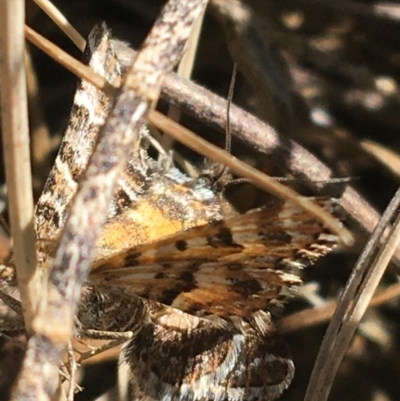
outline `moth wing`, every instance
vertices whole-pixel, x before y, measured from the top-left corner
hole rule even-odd
[[[258,310],[264,310],[281,305],[301,283],[300,270],[304,267],[313,263],[332,249],[338,243],[338,238],[330,233],[320,222],[292,202],[286,202],[275,208],[264,208],[252,210],[242,215],[187,230],[160,240],[138,246],[98,262],[90,276],[92,281],[113,286],[126,287],[139,296],[159,302],[198,316],[213,314],[223,317],[234,315],[245,317]],[[336,208],[336,201],[331,199],[317,199],[316,201],[324,208],[333,212]]]

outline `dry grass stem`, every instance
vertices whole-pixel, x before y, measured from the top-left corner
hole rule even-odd
[[[303,197],[299,197],[299,194],[258,170],[239,160],[227,152],[216,146],[211,144],[194,133],[174,122],[162,114],[154,111],[149,117],[149,121],[188,147],[208,157],[212,160],[220,162],[242,177],[248,178],[254,185],[283,199],[289,199],[298,204],[326,225],[330,230],[338,235],[343,243],[349,245],[353,244],[353,238],[350,232],[342,226],[340,222],[330,214],[315,205],[312,201]]]
[[[370,153],[390,171],[398,177],[400,177],[400,155],[392,150],[378,143],[369,140],[365,140],[360,144],[365,151]]]
[[[108,96],[112,97],[115,96],[117,88],[108,83],[103,77],[93,72],[93,70],[79,61],[39,34],[29,27],[25,25],[25,35],[28,40],[70,71],[81,78],[86,80],[105,92]]]
[[[1,61],[2,122],[4,153],[6,168],[6,176],[8,189],[10,218],[17,272],[19,279],[18,283],[24,307],[24,315],[27,328],[31,330],[31,322],[36,312],[41,290],[38,272],[35,271],[36,265],[35,243],[36,239],[33,223],[34,208],[33,203],[29,143],[28,112],[27,101],[24,50],[25,46],[23,30],[25,17],[23,0],[10,0],[1,2],[0,27],[3,47]]]
[[[400,204],[400,188],[388,206],[370,240],[365,247],[356,264],[340,299],[337,308],[321,345],[305,397],[305,401],[325,401],[328,397],[335,375],[349,344],[368,305],[400,241],[400,215],[397,219],[388,237],[372,264],[371,259],[379,244],[391,219],[396,214]]]
[[[333,301],[325,305],[317,308],[307,309],[284,317],[279,320],[277,324],[280,333],[290,333],[304,329],[311,326],[328,322],[332,317],[337,307],[337,302]],[[400,297],[400,283],[397,283],[381,290],[374,295],[369,305],[371,307],[382,305],[392,301],[395,299]]]
[[[85,40],[78,32],[61,12],[61,11],[56,8],[53,3],[48,0],[34,0],[35,3],[50,17],[71,40],[82,52],[85,48],[86,42]]]
[[[372,6],[376,15],[383,18],[391,19],[396,21],[400,20],[400,6],[394,2],[378,2]]]
[[[164,77],[178,63],[194,22],[207,5],[207,0],[191,0],[183,3],[178,0],[170,0],[165,6],[139,51],[125,79],[124,85],[121,89],[100,132],[96,148],[91,156],[88,166],[79,183],[78,189],[69,211],[69,215],[62,232],[55,259],[50,263],[46,294],[41,300],[38,311],[32,323],[34,333],[28,341],[28,347],[20,374],[12,395],[12,400],[30,400],[51,401],[57,388],[58,367],[66,346],[72,335],[76,310],[80,297],[80,291],[88,275],[95,253],[96,241],[110,205],[117,180],[126,164],[139,134],[139,130],[158,97]],[[96,213],[82,213],[82,210],[96,210]]]

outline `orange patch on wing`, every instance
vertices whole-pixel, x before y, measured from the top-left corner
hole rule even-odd
[[[97,251],[96,260],[98,261],[103,258],[112,256],[112,255],[148,242],[153,242],[186,229],[189,222],[172,218],[170,214],[165,214],[160,208],[155,206],[153,203],[146,200],[142,200],[135,205],[135,209],[127,210],[120,215],[105,223],[100,237],[97,242]],[[198,226],[207,222],[205,221],[197,221]]]

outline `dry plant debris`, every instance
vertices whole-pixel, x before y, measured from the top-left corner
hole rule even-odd
[[[250,22],[233,14],[237,1],[214,0],[205,14],[192,79],[221,97],[215,97],[192,83],[180,82],[178,77],[170,75],[166,79],[158,109],[165,112],[167,103],[173,101],[180,106],[182,124],[213,143],[223,147],[226,124],[226,96],[233,60],[238,63],[239,71],[233,102],[252,113],[252,116],[233,106],[231,110],[233,140],[232,155],[273,176],[284,177],[288,185],[302,193],[342,197],[343,206],[359,223],[346,219],[356,236],[356,246],[351,249],[340,249],[304,273],[304,281],[313,284],[299,299],[290,302],[280,325],[294,357],[296,376],[292,385],[281,398],[287,400],[302,399],[332,309],[327,310],[342,291],[361,248],[393,194],[398,184],[395,159],[399,152],[399,43],[398,1],[389,4],[355,1],[293,1],[249,0],[241,2],[248,8]],[[399,319],[397,279],[398,266],[394,263],[382,279],[375,304],[367,312],[355,335],[332,389],[330,400],[397,400],[399,391]],[[34,192],[39,195],[48,175],[44,166],[50,166],[69,111],[76,78],[30,46],[29,50],[33,61],[28,82],[38,81],[38,94],[32,94],[30,108],[38,110],[31,117],[33,149],[47,149],[44,153],[33,151]],[[128,42],[137,50],[159,13],[163,2],[111,0],[102,3],[88,0],[84,2],[56,2],[77,30],[86,36],[96,22],[105,20],[115,36]],[[28,3],[27,23],[79,59],[79,52],[35,5]],[[237,208],[247,209],[266,203],[265,194],[244,183],[226,188],[226,196]],[[110,363],[103,360],[104,369],[89,363],[82,368],[84,391],[75,395],[77,400],[93,400],[99,395],[95,386],[90,386],[90,376],[95,368],[98,378],[109,376]],[[200,170],[202,161],[199,155],[174,142],[171,148]],[[14,346],[7,342],[1,352],[1,370],[13,352],[19,353],[24,340],[16,337]],[[285,326],[295,311],[308,312],[312,319]],[[393,162],[386,162],[387,149]],[[9,385],[2,380],[0,384],[4,389]],[[4,313],[4,322],[10,318]]]

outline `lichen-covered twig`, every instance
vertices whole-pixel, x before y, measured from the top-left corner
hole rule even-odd
[[[143,123],[158,97],[165,74],[173,69],[181,55],[193,23],[206,6],[207,0],[189,0],[184,2],[177,0],[169,0],[138,54],[101,132],[100,137],[87,169],[81,181],[64,229],[61,235],[60,244],[49,273],[47,290],[32,324],[34,335],[30,338],[22,369],[12,396],[13,400],[51,400],[58,386],[58,367],[63,353],[72,334],[74,318],[82,286],[88,274],[94,254],[95,243],[110,204],[116,179],[125,165],[129,154],[137,137],[138,129]]]

